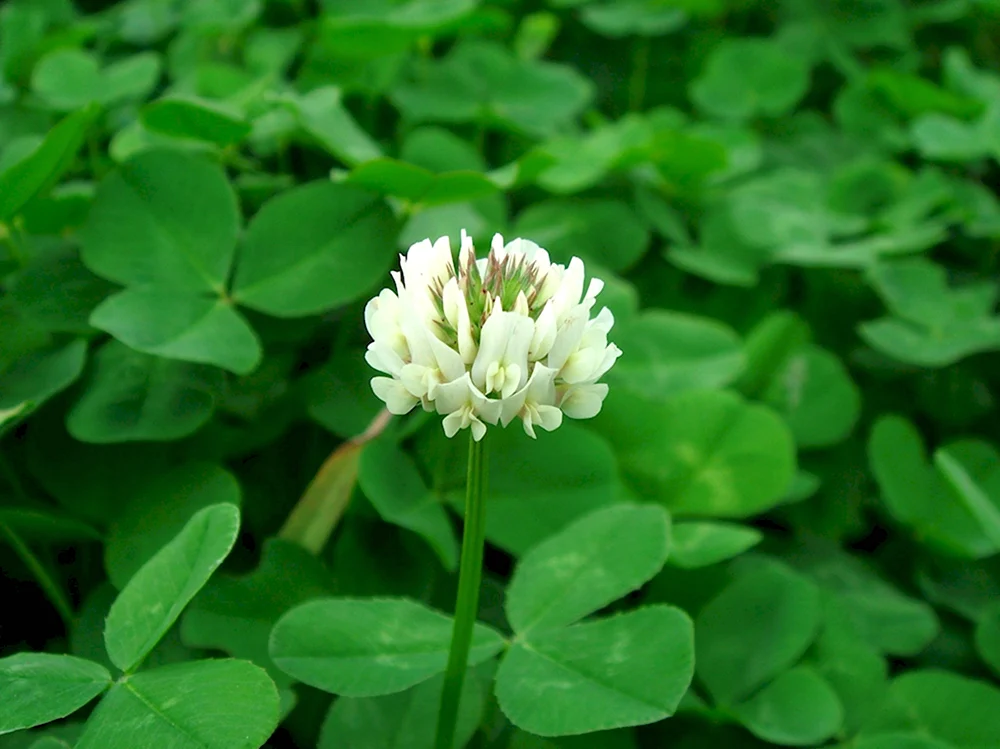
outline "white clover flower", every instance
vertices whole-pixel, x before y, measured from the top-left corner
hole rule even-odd
[[[420,403],[425,410],[441,413],[448,438],[468,427],[477,441],[483,438],[489,425],[506,425],[519,417],[528,436],[535,437],[535,426],[550,431],[560,426],[564,414],[572,418],[591,418],[599,412],[609,387],[598,382],[622,353],[607,337],[615,320],[607,307],[591,319],[591,313],[604,282],[593,278],[584,293],[585,270],[583,262],[574,256],[567,267],[550,261],[547,251],[529,240],[518,238],[506,244],[495,234],[488,257],[477,260],[472,241],[463,229],[457,270],[447,237],[414,243],[391,275],[397,291],[385,289],[365,307],[365,322],[372,339],[366,353],[366,362],[385,375],[372,378],[372,389],[392,414],[403,415]]]

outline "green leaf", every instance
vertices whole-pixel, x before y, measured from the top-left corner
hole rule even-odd
[[[912,424],[899,416],[884,416],[876,422],[871,434],[868,449],[872,470],[881,490],[883,500],[896,520],[912,527],[924,540],[949,552],[969,558],[980,558],[992,555],[1000,548],[982,521],[990,522],[991,511],[987,505],[981,505],[979,515],[970,512],[969,497],[957,493],[955,487],[928,463],[921,437]],[[992,446],[982,442],[966,441],[948,445],[947,453],[952,470],[967,473],[973,480],[991,486],[988,504],[1000,508],[1000,473],[995,470],[1000,458]]]
[[[85,442],[104,443],[151,440],[162,441],[178,439],[197,431],[212,415],[216,394],[221,388],[221,372],[198,365],[186,364],[136,352],[117,342],[111,340],[96,353],[92,372],[86,390],[68,414],[66,426],[75,438]]]
[[[43,192],[56,182],[72,163],[98,111],[95,106],[89,106],[67,116],[48,132],[43,142],[27,157],[0,173],[0,221],[9,221],[32,197]]]
[[[131,577],[163,547],[178,534],[199,510],[214,504],[230,504],[238,507],[241,502],[240,488],[235,478],[219,466],[203,462],[190,462],[163,473],[153,473],[143,485],[129,493],[129,500],[112,519],[104,548],[104,564],[110,580],[119,590],[125,587]]]
[[[760,513],[780,502],[791,484],[795,465],[793,439],[783,421],[768,408],[748,404],[731,392],[691,391],[662,401],[612,388],[601,413],[594,419],[594,426],[611,442],[619,457],[625,479],[639,496],[660,502],[676,514],[695,514],[719,517],[744,517]]]
[[[0,705],[0,735],[38,725],[68,716],[106,690],[112,683],[110,674],[99,664],[73,656],[44,653],[20,653],[0,659],[0,691],[4,695]]]
[[[805,61],[787,53],[776,41],[760,38],[724,39],[711,53],[700,76],[693,81],[689,89],[690,96],[699,109],[712,116],[729,119],[746,119],[759,115],[778,117],[789,112],[805,94],[809,85],[809,70]]]
[[[83,541],[102,541],[102,534],[90,525],[70,517],[44,511],[10,508],[0,510],[0,522],[8,526],[25,539],[67,544]]]
[[[1000,674],[1000,604],[994,602],[983,614],[976,625],[975,634],[975,646],[981,658],[996,674]]]
[[[1000,317],[992,315],[998,292],[997,284],[987,281],[956,288],[948,287],[945,269],[922,258],[877,263],[869,270],[869,280],[894,315],[860,324],[859,331],[863,339],[876,350],[901,361],[927,367],[942,367],[979,351],[1000,350]]]
[[[955,456],[947,449],[940,449],[934,453],[934,463],[967,512],[975,521],[984,535],[994,547],[1000,548],[1000,503],[990,497]],[[994,462],[993,466],[1000,470],[1000,464]]]
[[[326,364],[308,373],[302,382],[309,415],[315,421],[342,439],[349,439],[362,433],[385,406],[373,393],[370,383],[373,373],[371,367],[353,350],[345,349],[335,353]]]
[[[160,74],[160,56],[153,52],[143,52],[101,68],[99,60],[91,53],[80,49],[62,48],[48,53],[38,62],[33,71],[31,81],[32,89],[49,107],[58,111],[68,111],[94,102],[110,104],[126,99],[144,97],[155,86]]]
[[[609,372],[606,379],[612,387],[625,387],[640,393],[654,391],[664,396],[687,390],[722,388],[741,374],[745,361],[738,336],[726,326],[716,321],[691,315],[660,310],[649,310],[615,328],[614,341],[621,349],[628,352]]]
[[[933,670],[912,670],[896,678],[890,686],[888,694],[880,710],[875,713],[862,732],[862,738],[885,732],[913,731],[928,739],[934,739],[954,749],[989,749],[1000,744],[1000,690],[991,685],[948,672]]]
[[[361,488],[383,519],[421,535],[436,552],[447,569],[454,570],[458,562],[458,544],[446,510],[439,496],[428,489],[410,457],[388,439],[379,439],[365,445],[361,454],[358,473],[358,481]]]
[[[627,204],[615,200],[593,199],[555,199],[532,205],[518,216],[513,233],[531,240],[548,249],[554,259],[566,262],[574,255],[614,271],[622,271],[631,267],[645,254],[650,242],[650,232]]]
[[[287,687],[293,682],[274,665],[268,653],[268,640],[273,626],[279,617],[294,606],[332,593],[330,571],[314,556],[296,544],[280,539],[269,539],[265,542],[260,565],[251,574],[239,577],[215,575],[189,605],[181,621],[182,640],[191,647],[219,649],[232,656],[249,660],[266,669],[280,687]]]
[[[251,125],[242,118],[224,109],[211,101],[192,98],[171,97],[157,100],[143,107],[140,116],[143,126],[151,131],[172,137],[205,141],[221,147],[226,147],[240,142],[251,132]]]
[[[837,627],[835,623],[829,621],[815,644],[812,660],[817,671],[830,685],[837,694],[843,709],[844,718],[842,732],[852,736],[880,706],[888,685],[888,666],[879,653],[860,640],[850,630]],[[839,604],[834,601],[827,603],[827,612]]]
[[[434,173],[439,173],[457,170],[480,172],[487,172],[488,165],[482,153],[472,144],[445,128],[430,126],[423,126],[408,132],[400,150],[400,158],[405,161],[417,165]]]
[[[540,433],[537,440],[527,440],[515,426],[491,435],[491,447],[488,451],[489,471],[489,511],[486,518],[487,540],[518,556],[589,512],[616,502],[620,495],[615,459],[610,447],[604,440],[578,425],[565,423],[553,433]],[[460,510],[464,503],[465,453],[459,443],[444,438],[439,425],[434,424],[434,437],[446,452],[433,463],[447,471],[436,477],[436,485],[447,487],[452,505]]]
[[[169,747],[176,749],[259,749],[278,725],[279,703],[277,689],[263,670],[245,661],[231,660],[205,660],[166,666],[132,675],[118,682],[98,706],[88,721],[83,734],[76,745],[77,749],[129,749],[136,746]],[[207,709],[224,697],[225,709]]]
[[[48,331],[84,335],[94,333],[89,321],[90,313],[115,287],[93,274],[82,264],[76,251],[65,247],[60,247],[50,252],[42,252],[35,256],[24,269],[11,277],[7,286],[9,297],[25,317]],[[57,295],[52,294],[52,289],[61,289],[64,293]]]
[[[832,598],[828,605],[827,620],[843,628],[859,644],[866,644],[879,652],[899,656],[914,656],[928,646],[939,633],[939,624],[933,608],[924,601],[909,597],[894,587],[856,558],[828,548],[823,552],[805,560],[802,566]]]
[[[763,398],[785,416],[799,446],[803,448],[827,447],[848,438],[860,415],[862,395],[840,360],[832,353],[817,346],[810,345],[791,356],[763,394]]]
[[[843,719],[843,710],[837,695],[826,681],[811,668],[799,667],[784,672],[745,702],[736,706],[735,713],[746,728],[757,737],[772,743],[787,746],[815,746],[830,738],[840,729]]]
[[[522,557],[507,590],[505,607],[508,618],[519,639],[534,630],[545,630],[565,627],[637,589],[659,572],[667,558],[670,542],[670,522],[667,513],[661,507],[620,504],[590,513],[532,549]]]
[[[682,9],[663,5],[647,0],[626,0],[618,2],[594,3],[586,5],[581,12],[581,19],[587,27],[605,36],[618,38],[634,34],[645,36],[658,36],[675,31],[683,26],[687,20],[687,16]]]
[[[377,193],[391,195],[404,199],[417,206],[428,206],[471,201],[498,193],[498,187],[483,174],[468,170],[443,172],[436,174],[428,169],[410,163],[384,158],[369,161],[354,169],[345,182]]]
[[[61,347],[37,350],[17,359],[13,365],[0,373],[0,410],[10,410],[18,408],[24,403],[29,403],[32,410],[71,385],[82,373],[86,359],[87,347],[85,340],[77,339]]]
[[[671,246],[667,252],[667,259],[673,264],[687,272],[717,283],[749,287],[756,285],[759,268],[770,260],[771,253],[750,245],[738,234],[733,220],[723,206],[707,210],[701,224],[700,243],[697,247],[682,243]]]
[[[500,707],[514,725],[541,736],[571,735],[655,722],[672,715],[691,682],[694,664],[693,632],[690,619],[682,610],[667,606],[650,606],[624,614],[563,629],[535,631],[514,640],[497,673],[496,694]]]
[[[38,61],[32,72],[31,89],[52,108],[62,111],[68,111],[100,100],[102,81],[99,61],[94,55],[82,49],[56,49]]]
[[[107,105],[127,99],[141,99],[147,96],[157,84],[161,70],[160,56],[155,52],[145,51],[109,64],[103,71],[102,92],[101,100]]]
[[[915,118],[923,114],[938,112],[962,118],[973,118],[982,112],[982,104],[973,97],[963,95],[940,87],[933,83],[918,76],[887,67],[873,69],[868,75],[867,83],[869,87],[884,98],[894,108],[908,118]]]
[[[763,539],[763,533],[753,528],[728,523],[688,521],[674,524],[672,532],[672,548],[668,564],[684,569],[693,569],[713,565],[736,556],[758,544]]]
[[[382,200],[356,187],[326,182],[315,182],[294,188],[269,201],[250,223],[235,275],[233,296],[239,302],[257,310],[280,317],[297,317],[314,314],[360,298],[386,274],[395,257],[395,222],[388,208]]]
[[[135,350],[170,359],[222,367],[238,374],[248,374],[259,366],[262,356],[261,345],[255,332],[229,301],[215,296],[189,293],[155,285],[127,289],[107,299],[95,309],[90,318],[93,326],[105,331]]]
[[[151,286],[194,294],[198,292],[223,293],[234,252],[240,219],[236,197],[221,168],[197,157],[178,151],[153,150],[140,153],[123,164],[100,183],[83,235],[82,257],[86,265],[97,274],[124,285]]]
[[[303,130],[320,144],[323,148],[348,165],[353,166],[382,157],[382,152],[378,144],[357,123],[343,104],[341,90],[335,87],[327,86],[318,88],[293,101],[291,105]]]
[[[400,83],[389,93],[393,102],[411,121],[480,122],[496,121],[534,137],[545,137],[568,125],[587,105],[593,97],[593,84],[570,67],[549,62],[519,60],[498,44],[481,40],[466,40],[455,46],[447,57],[422,69],[416,66],[411,80]]]
[[[47,736],[39,739],[30,745],[29,749],[72,749],[72,746],[68,743],[57,738]]]
[[[476,4],[475,0],[413,0],[381,6],[349,1],[326,4],[336,11],[323,16],[321,42],[340,56],[364,58],[377,57],[404,51],[417,39],[452,28],[471,12]]]
[[[378,696],[402,691],[445,671],[452,626],[451,618],[409,599],[359,599],[341,598],[311,601],[292,609],[279,620],[271,633],[270,655],[279,668],[298,680],[322,690],[350,697]],[[481,624],[475,624],[469,660],[470,666],[484,661],[501,650],[505,641],[497,632]]]
[[[160,550],[133,575],[112,606],[105,625],[105,643],[112,662],[123,671],[130,672],[139,664],[178,618],[186,605],[204,585],[232,548],[239,530],[240,512],[234,504],[218,504],[201,509],[185,525],[182,531]]]
[[[443,676],[438,676],[397,694],[363,698],[341,697],[335,701],[323,722],[317,749],[339,749],[346,745],[354,749],[430,749],[434,744],[438,710],[443,682]],[[474,670],[470,669],[466,675],[460,702],[454,746],[465,747],[478,727],[482,716],[486,697],[485,686]]]
[[[734,230],[742,241],[760,251],[779,253],[787,262],[801,262],[799,257],[791,257],[801,245],[807,248],[825,247],[831,239],[855,234],[866,227],[866,221],[858,216],[839,212],[830,206],[828,182],[819,173],[796,168],[783,168],[747,181],[732,191],[728,197],[727,205]],[[839,247],[835,254],[840,255],[844,250]]]
[[[12,407],[0,410],[0,436],[17,424],[30,413],[33,405],[29,402],[23,402]]]
[[[800,575],[778,565],[770,565],[744,573],[703,608],[696,619],[697,675],[718,703],[729,705],[742,701],[758,688],[798,661],[816,636],[820,620],[820,596],[816,586]]]
[[[974,161],[987,157],[991,151],[987,135],[982,129],[947,115],[935,113],[929,113],[918,118],[911,124],[910,133],[917,150],[924,158],[939,161],[957,162]]]
[[[944,743],[916,732],[914,733],[891,732],[876,734],[865,737],[861,737],[851,744],[851,749],[955,749],[952,745]]]

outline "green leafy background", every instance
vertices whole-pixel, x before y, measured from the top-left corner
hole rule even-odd
[[[490,434],[485,584],[458,721],[456,749],[758,749],[775,745],[848,749],[997,749],[1000,737],[1000,2],[989,0],[10,0],[0,4],[0,677],[0,749],[248,748],[431,749],[447,652],[459,554],[466,448],[423,412],[386,421],[369,387],[362,311],[411,242],[466,230],[484,247],[495,232],[537,240],[562,262],[577,254],[602,279],[623,356],[606,377],[611,390],[600,416],[530,440],[515,428]]]

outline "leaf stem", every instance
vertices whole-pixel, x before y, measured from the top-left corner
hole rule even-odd
[[[630,111],[641,111],[646,92],[650,55],[651,42],[649,36],[642,36],[633,45],[632,68],[628,86],[628,106]]]
[[[59,585],[49,573],[41,561],[31,550],[16,531],[0,518],[0,538],[5,539],[35,578],[51,603],[61,617],[68,632],[72,625],[74,616],[71,604]]]
[[[477,619],[485,539],[485,503],[487,472],[484,440],[476,442],[470,434],[466,494],[465,521],[461,554],[458,589],[453,629],[438,718],[435,749],[453,749],[454,736],[461,692],[466,672],[474,625]]]

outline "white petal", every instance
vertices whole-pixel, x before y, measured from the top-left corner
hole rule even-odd
[[[365,360],[371,367],[379,371],[395,376],[399,375],[405,363],[392,348],[377,342],[371,342],[368,347],[365,354]]]
[[[456,411],[449,414],[443,419],[442,423],[445,434],[449,438],[454,437],[463,426],[468,425],[463,423],[464,419],[464,411]]]
[[[534,264],[540,273],[547,271],[550,264],[548,253],[533,241],[518,237],[508,242],[505,248],[506,252],[521,256],[525,262]]]
[[[411,245],[406,254],[405,258],[401,258],[400,266],[406,288],[412,291],[424,283],[423,279],[426,275],[425,268],[430,253],[432,249],[432,245],[429,239],[424,239]]]
[[[603,359],[601,363],[593,373],[592,379],[596,380],[601,378],[614,364],[617,359],[623,354],[616,344],[609,344],[605,350]]]
[[[474,361],[477,351],[477,347],[472,335],[471,322],[466,301],[456,279],[451,279],[444,285],[443,296],[443,303],[446,319],[456,330],[458,342],[458,349],[464,365],[470,364]]]
[[[517,416],[524,406],[528,387],[526,386],[507,398],[501,399],[501,411],[499,421],[505,428]]]
[[[466,307],[466,317],[468,312],[464,298],[458,285],[457,278],[452,278],[445,283],[442,293],[442,304],[446,321],[457,330],[461,313],[461,307]]]
[[[564,381],[570,384],[582,383],[598,379],[594,374],[604,359],[604,349],[593,347],[581,347],[569,357],[560,373]]]
[[[473,386],[470,389],[471,397],[475,412],[485,421],[490,424],[496,424],[501,416],[502,406],[501,400],[487,398]]]
[[[563,417],[563,411],[554,406],[541,405],[537,408],[540,419],[537,424],[547,431],[553,431],[561,425]]]
[[[530,311],[526,295],[525,295],[524,291],[520,291],[517,296],[512,311],[527,318]]]
[[[531,318],[519,316],[515,314],[510,335],[504,355],[504,361],[506,365],[516,365],[520,371],[514,390],[518,389],[526,383],[529,374],[528,363],[528,353],[533,339],[535,323]]]
[[[603,290],[605,283],[600,279],[596,278],[592,278],[590,282],[586,293],[584,297],[584,302],[589,308],[595,303],[597,295]]]
[[[578,385],[570,388],[564,395],[560,407],[566,416],[576,419],[582,419],[591,418],[600,412],[602,404],[608,392],[608,385],[603,383],[596,384]]]
[[[499,389],[501,398],[509,397],[517,391],[522,383],[522,378],[526,380],[525,368],[515,363],[509,363],[504,368],[505,375],[503,384]]]
[[[587,322],[587,310],[578,305],[559,327],[557,334],[547,358],[546,365],[555,369],[561,369],[569,357],[579,345],[585,330]]]
[[[557,318],[560,323],[580,304],[585,274],[583,262],[577,257],[573,257],[568,267],[563,274],[558,288],[554,294]]]
[[[429,336],[428,339],[433,356],[444,381],[450,381],[460,377],[465,373],[465,365],[460,354],[435,336]]]
[[[446,235],[436,240],[432,246],[432,251],[429,260],[429,274],[432,280],[444,282],[449,277],[454,275],[453,261],[450,242],[450,238]]]
[[[613,314],[609,308],[603,307],[595,318],[591,321],[591,325],[600,330],[606,334],[611,330],[614,324],[614,318]]]
[[[429,339],[431,336],[424,321],[416,314],[407,314],[405,312],[400,326],[410,352],[411,361],[427,366],[435,365],[436,361],[433,355]]]
[[[529,360],[537,361],[547,356],[555,340],[557,332],[555,310],[551,302],[546,303],[535,322],[533,336],[528,351]]]
[[[503,260],[506,256],[507,253],[505,247],[502,235],[499,233],[495,233],[492,239],[490,251],[498,262]]]
[[[465,229],[461,229],[461,233],[459,263],[461,268],[467,273],[469,268],[475,257],[475,251],[472,238],[468,235]]]
[[[553,299],[561,284],[563,276],[565,272],[565,267],[558,264],[550,264],[546,272],[540,274],[538,281],[538,290],[536,299],[536,303],[543,303]]]
[[[485,436],[487,429],[485,424],[480,420],[474,417],[472,417],[470,424],[474,440],[478,442]]]
[[[530,416],[526,414],[522,420],[523,427],[526,434],[533,439],[537,439],[534,429],[534,423]]]
[[[539,363],[535,363],[531,378],[526,387],[528,399],[535,404],[552,406],[556,406],[556,396],[555,381],[558,371]]]
[[[511,313],[501,311],[497,306],[494,312],[487,319],[482,327],[478,352],[472,366],[471,373],[473,382],[481,389],[486,389],[486,374],[491,364],[501,362],[514,326],[514,321],[519,317]]]
[[[461,378],[438,385],[435,389],[435,405],[439,414],[449,414],[459,410],[468,405],[472,402],[471,390],[472,384],[468,374],[464,374]]]
[[[403,415],[407,413],[417,404],[418,400],[397,380],[386,377],[376,377],[371,380],[371,387],[378,398],[384,402],[390,413],[397,415]]]

